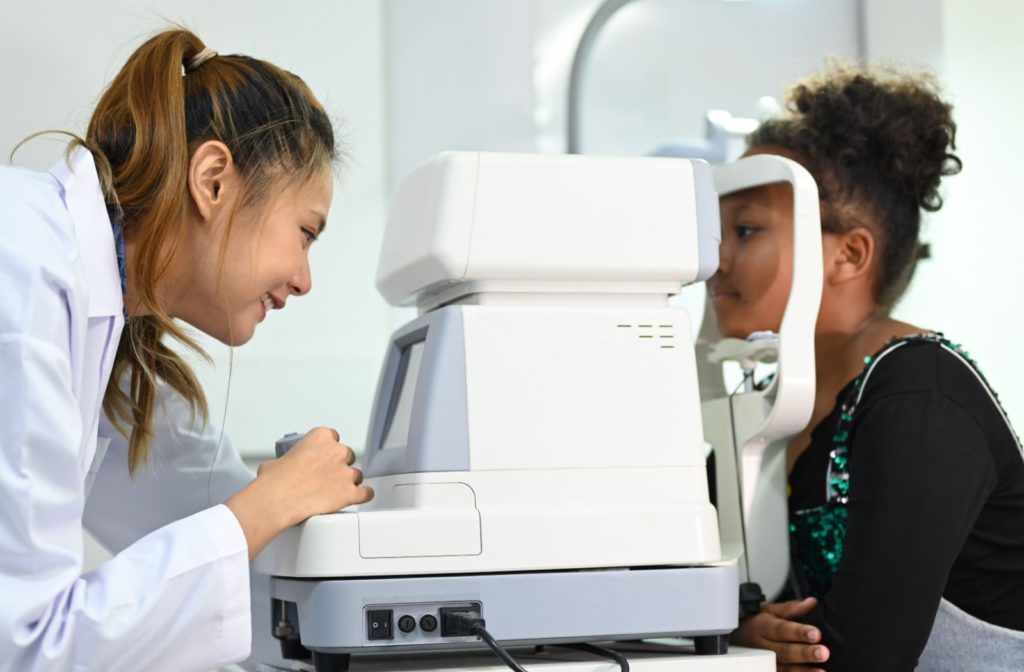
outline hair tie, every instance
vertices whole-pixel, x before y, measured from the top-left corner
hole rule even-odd
[[[195,70],[208,60],[218,55],[217,51],[209,47],[206,47],[187,61],[185,67],[186,72],[191,72]]]

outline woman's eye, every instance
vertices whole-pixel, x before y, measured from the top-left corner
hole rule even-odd
[[[308,244],[312,244],[314,242],[318,239],[318,235],[316,232],[306,228],[302,228],[302,232],[305,236]]]

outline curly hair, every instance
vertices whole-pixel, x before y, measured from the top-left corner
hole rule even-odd
[[[933,76],[918,73],[912,74],[881,67],[865,68],[834,60],[824,72],[805,79],[792,86],[786,95],[786,113],[761,125],[749,138],[750,147],[777,146],[793,151],[818,182],[823,231],[839,234],[860,225],[874,231],[881,252],[874,284],[877,304],[890,311],[908,287],[919,259],[928,257],[928,247],[919,242],[921,211],[937,212],[944,203],[938,189],[942,177],[959,173],[963,164],[955,154],[956,125],[952,117],[952,106],[942,99]]]

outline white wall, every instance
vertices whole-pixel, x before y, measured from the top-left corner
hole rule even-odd
[[[83,133],[97,95],[144,37],[174,21],[185,23],[210,45],[224,53],[244,53],[269,60],[302,76],[334,116],[350,157],[341,171],[327,231],[311,252],[314,287],[312,294],[289,302],[286,311],[270,314],[251,343],[235,350],[228,408],[228,350],[205,339],[217,366],[199,368],[207,392],[213,421],[226,420],[227,434],[250,456],[268,455],[277,436],[321,424],[337,427],[346,441],[357,447],[363,444],[380,359],[391,325],[390,311],[372,286],[377,252],[385,215],[385,102],[381,4],[373,0],[359,0],[283,3],[264,0],[236,3],[220,0],[94,0],[88,3],[6,2],[0,22],[0,101],[0,153],[4,158],[18,141],[34,131],[57,128]],[[58,157],[63,142],[35,141],[16,155],[15,163],[45,169]]]
[[[952,104],[958,125],[957,152],[965,164],[962,174],[945,180],[945,207],[927,219],[923,238],[931,243],[932,258],[921,264],[909,293],[897,310],[897,317],[943,332],[969,350],[999,395],[1007,412],[1019,431],[1024,428],[1024,385],[1020,373],[1018,336],[1024,329],[1024,284],[1017,269],[1024,244],[1024,227],[1015,198],[1019,187],[1019,158],[1024,152],[1024,141],[1019,130],[1024,103],[1024,93],[1018,84],[1024,63],[1024,5],[996,0],[900,0],[870,0],[869,9],[869,54],[874,58],[927,66],[937,71]]]
[[[500,0],[386,0],[386,25],[390,187],[394,188],[411,169],[431,155],[446,150],[531,151],[534,137],[532,72],[533,24],[532,2]]]
[[[791,0],[787,2],[729,2],[698,0],[642,0],[629,4],[613,16],[596,42],[583,82],[583,150],[589,153],[644,154],[666,139],[703,135],[705,111],[713,107],[728,109],[740,116],[753,116],[760,96],[777,94],[786,83],[815,69],[828,53],[856,56],[861,48],[858,0]],[[392,187],[418,162],[443,149],[561,152],[565,150],[567,80],[572,57],[581,33],[601,0],[431,0],[390,0],[386,1],[391,182]]]
[[[596,41],[582,81],[580,138],[583,152],[602,154],[644,154],[670,139],[703,137],[706,111],[715,107],[741,117],[757,117],[757,101],[764,96],[781,97],[782,90],[797,78],[816,70],[828,54],[857,57],[861,46],[857,0],[806,0],[733,2],[689,0],[641,0],[626,5],[610,19]]]

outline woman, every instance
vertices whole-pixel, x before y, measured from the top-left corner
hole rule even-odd
[[[940,99],[929,79],[839,66],[797,85],[789,92],[789,115],[767,122],[751,136],[749,154],[779,154],[803,164],[818,182],[823,232],[824,289],[816,329],[817,395],[810,424],[788,447],[792,563],[797,594],[808,599],[767,605],[761,613],[743,620],[735,638],[740,643],[774,649],[781,669],[875,670],[947,669],[1024,670],[1024,462],[1019,441],[980,372],[964,351],[938,334],[890,317],[924,251],[919,239],[921,212],[940,209],[940,178],[959,171],[951,107]],[[792,207],[789,187],[773,184],[724,198],[721,268],[708,285],[722,334],[739,337],[764,329],[778,330],[792,275]]]
[[[49,173],[0,168],[0,373],[0,596],[0,670],[205,670],[245,658],[250,646],[248,561],[282,530],[306,518],[370,499],[351,451],[330,428],[315,429],[285,457],[263,465],[256,478],[236,492],[218,485],[218,504],[197,512],[195,479],[183,480],[180,511],[139,512],[134,507],[147,493],[132,492],[130,475],[143,472],[154,438],[192,436],[195,445],[213,449],[203,393],[185,361],[166,345],[166,336],[199,350],[174,319],[179,319],[231,346],[247,342],[268,312],[311,290],[308,250],[322,232],[332,196],[332,170],[336,155],[332,125],[302,80],[270,64],[244,56],[219,56],[187,30],[170,30],[154,36],[135,51],[99,100],[84,139],[73,142],[65,159]],[[82,522],[121,552],[96,570],[82,575]],[[167,495],[152,502],[173,510],[176,502]],[[237,455],[217,460],[235,469]],[[172,477],[164,483],[165,495],[176,488]],[[154,531],[140,539],[125,530]],[[178,447],[157,446],[169,456]]]

